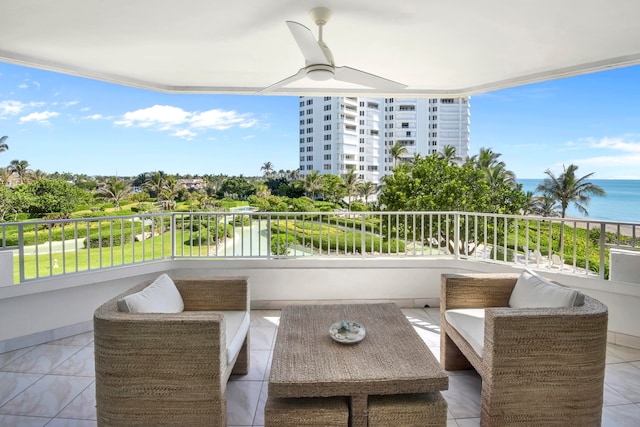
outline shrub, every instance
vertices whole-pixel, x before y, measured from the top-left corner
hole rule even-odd
[[[114,229],[113,233],[107,228],[102,230],[102,233],[92,232],[84,242],[84,247],[95,248],[104,247],[119,246],[132,241],[130,231],[126,229],[124,235],[122,234],[120,229]]]
[[[368,210],[368,209],[367,205],[361,202],[357,201],[353,201],[352,203],[351,201],[350,210],[353,211],[360,212],[364,212]]]
[[[271,253],[274,255],[285,255],[288,253],[288,249],[296,243],[295,238],[291,235],[280,234],[276,234],[271,236]]]

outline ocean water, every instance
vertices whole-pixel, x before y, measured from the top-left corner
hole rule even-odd
[[[590,181],[604,189],[606,193],[606,197],[592,197],[590,203],[586,207],[589,214],[586,218],[597,220],[597,219],[624,222],[633,222],[640,223],[640,180],[599,180],[595,179]],[[531,191],[535,193],[536,186],[544,180],[542,179],[518,179],[519,183],[523,184],[523,192]],[[566,216],[577,217],[586,217],[580,213],[570,204],[567,210]]]

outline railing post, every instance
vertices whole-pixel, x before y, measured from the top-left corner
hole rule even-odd
[[[361,216],[361,254],[362,258],[366,258],[366,225],[365,226],[366,218],[366,214],[362,213]]]
[[[171,259],[173,260],[176,256],[177,246],[176,241],[177,243],[176,215],[175,213],[171,213]]]
[[[606,233],[606,224],[601,222],[600,227],[600,238],[599,243],[600,245],[599,258],[600,256],[599,277],[604,280],[605,268],[605,255]]]
[[[454,217],[454,259],[458,260],[460,257],[459,243],[460,239],[460,214],[455,212]]]
[[[24,283],[25,279],[25,263],[24,240],[24,227],[21,223],[18,227],[18,242],[19,264],[19,283]],[[37,224],[36,226],[36,235],[37,233]],[[37,264],[37,257],[36,262]]]
[[[267,250],[267,259],[271,259],[271,242],[272,238],[271,233],[271,215],[270,212],[267,216],[267,244],[266,242]]]

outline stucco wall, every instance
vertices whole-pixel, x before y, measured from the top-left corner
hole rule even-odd
[[[518,272],[522,269],[507,265],[448,259],[413,259],[309,259],[287,260],[175,260],[40,280],[19,285],[0,287],[0,352],[53,339],[90,329],[94,310],[105,301],[136,284],[153,278],[165,271],[174,276],[249,276],[252,308],[277,308],[294,303],[323,303],[335,301],[369,301],[392,300],[403,306],[438,306],[441,274],[455,272]],[[609,305],[609,330],[622,336],[640,337],[640,286],[624,283],[560,274],[542,270],[542,274],[567,285],[575,287]]]

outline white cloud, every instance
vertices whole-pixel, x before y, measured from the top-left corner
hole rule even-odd
[[[18,85],[18,88],[23,89],[25,89],[29,87],[29,85],[25,83],[22,83]]]
[[[181,129],[183,130],[178,130],[173,133],[172,136],[174,136],[179,137],[183,139],[190,140],[195,136],[197,135],[196,133],[191,131],[187,129]]]
[[[82,117],[82,119],[87,120],[109,120],[113,118],[114,117],[109,116],[105,116],[101,114],[93,114],[91,115]]]
[[[34,122],[45,125],[50,124],[49,119],[57,116],[61,113],[48,111],[44,111],[42,112],[38,112],[29,114],[26,116],[24,116],[19,119],[20,123]]]
[[[0,101],[0,116],[5,115],[16,115],[20,113],[27,105],[19,101],[7,100],[9,101]]]
[[[82,110],[80,111],[85,112],[89,111],[92,109],[89,107],[84,107],[80,109]]]
[[[68,107],[73,106],[79,104],[79,101],[69,101],[62,104],[66,107]]]
[[[122,119],[114,122],[117,125],[128,127],[139,127],[171,132],[173,136],[189,139],[196,135],[195,130],[224,130],[236,127],[246,129],[258,125],[258,120],[252,118],[250,114],[241,114],[231,110],[214,109],[201,112],[190,112],[177,107],[165,105],[156,105],[147,108],[125,113]]]

